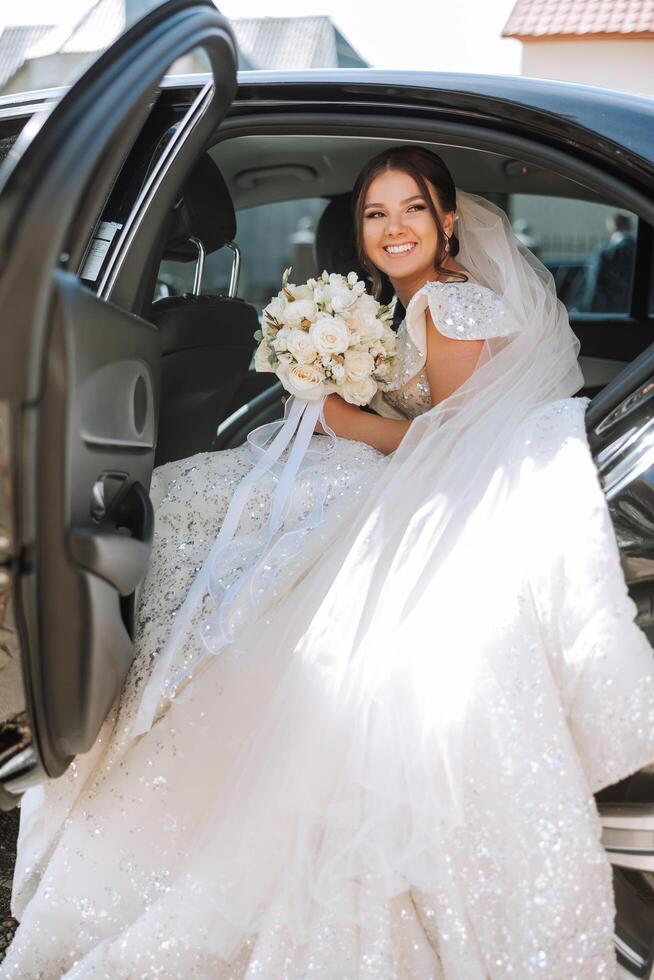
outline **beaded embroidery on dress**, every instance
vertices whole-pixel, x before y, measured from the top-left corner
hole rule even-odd
[[[269,605],[140,738],[130,736],[140,693],[177,609],[223,518],[235,486],[251,463],[247,446],[170,463],[155,470],[152,488],[156,517],[153,560],[140,596],[135,660],[124,689],[91,752],[77,758],[61,779],[25,794],[11,911],[21,922],[0,971],[1,978],[151,978],[198,980],[480,980],[536,976],[552,980],[614,976],[612,882],[592,793],[654,760],[654,676],[651,649],[635,622],[607,509],[585,439],[585,399],[566,398],[537,409],[513,432],[498,480],[506,490],[488,519],[473,516],[430,589],[431,625],[407,615],[396,668],[389,676],[390,702],[379,685],[370,701],[333,696],[331,665],[284,644],[290,621],[301,614],[331,538],[350,535],[350,519],[381,473],[384,456],[362,443],[339,438],[337,452],[322,463],[327,516],[272,584]],[[410,418],[426,412],[426,393],[411,372],[421,357],[420,303],[427,299],[439,328],[502,334],[501,299],[474,284],[430,284],[408,308],[396,400]],[[446,833],[448,774],[432,749],[449,744],[464,772],[465,823]],[[350,665],[353,690],[369,690],[377,664],[389,653],[379,644]],[[243,514],[244,530],[262,527],[270,503],[271,481]],[[288,524],[312,506],[300,479]],[[250,656],[253,636],[269,636],[265,656]],[[364,754],[357,738],[364,705],[369,715]],[[391,705],[393,714],[375,714],[375,704]],[[487,589],[501,577],[502,592]],[[352,579],[352,591],[369,585]]]

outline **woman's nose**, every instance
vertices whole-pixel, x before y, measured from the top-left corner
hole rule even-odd
[[[387,233],[397,233],[403,231],[404,219],[402,214],[394,215],[390,214],[387,219],[386,229]]]

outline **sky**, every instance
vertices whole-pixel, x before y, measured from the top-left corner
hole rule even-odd
[[[521,43],[512,39],[502,39],[500,35],[516,0],[433,0],[418,13],[418,6],[403,5],[408,14],[396,13],[397,4],[382,4],[377,0],[292,0],[276,0],[274,17],[291,17],[313,15],[329,16],[350,43],[372,67],[483,73],[520,74]],[[92,4],[89,0],[60,0],[56,5],[50,0],[23,0],[18,4],[9,4],[7,0],[0,0],[0,27],[19,24],[75,22]],[[227,18],[270,16],[270,0],[217,0],[218,7]]]

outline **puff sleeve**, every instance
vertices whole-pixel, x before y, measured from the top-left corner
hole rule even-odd
[[[426,350],[426,321],[425,312],[428,306],[435,325],[441,334],[454,339],[467,340],[488,339],[508,336],[519,329],[500,295],[488,287],[472,282],[464,283],[429,281],[413,295],[406,310],[407,330],[414,344],[424,357]]]

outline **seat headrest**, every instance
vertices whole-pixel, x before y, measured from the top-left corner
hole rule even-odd
[[[215,251],[234,239],[236,232],[236,217],[231,196],[221,172],[206,152],[198,161],[185,183],[180,197],[174,208],[172,224],[165,250],[165,256],[183,261],[194,259],[198,253],[187,243],[190,237],[200,239],[207,254]]]
[[[324,268],[328,271],[346,275],[353,270],[369,286],[371,277],[362,267],[357,259],[355,234],[351,204],[351,192],[345,192],[331,199],[321,215],[316,228],[315,241],[316,268],[319,275]],[[381,302],[388,303],[392,299],[394,292],[391,281],[384,275]]]

